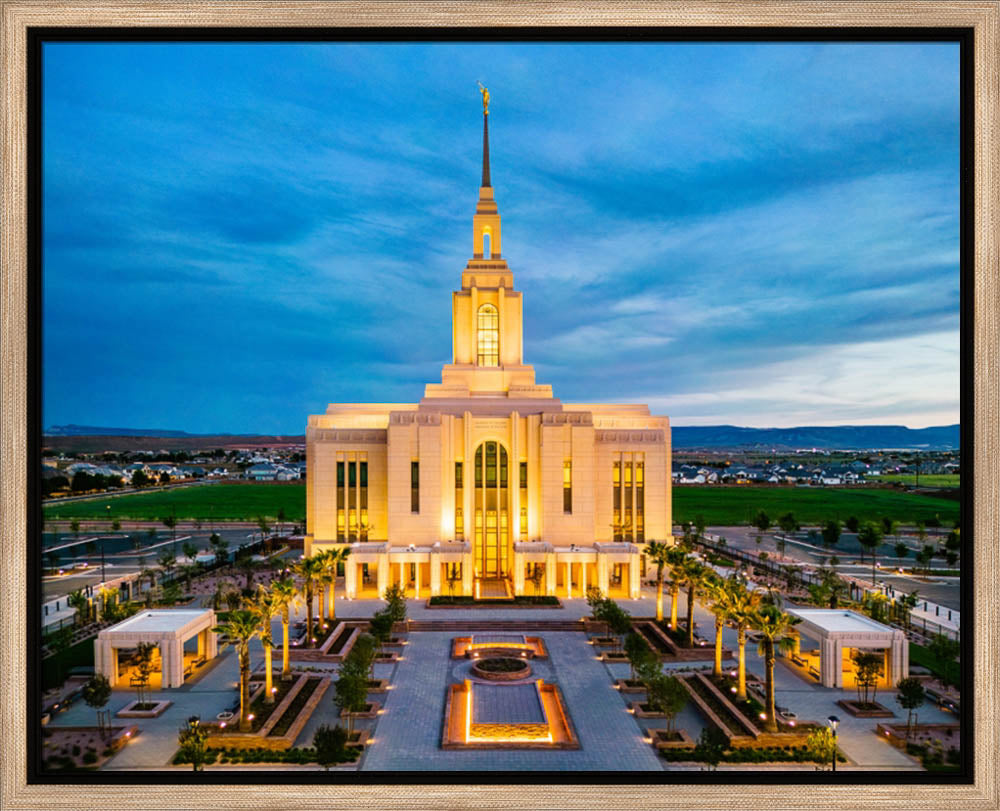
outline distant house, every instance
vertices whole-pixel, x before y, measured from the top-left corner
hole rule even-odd
[[[265,462],[253,465],[244,472],[244,477],[258,481],[273,481],[277,480],[278,472],[278,467],[270,462]]]

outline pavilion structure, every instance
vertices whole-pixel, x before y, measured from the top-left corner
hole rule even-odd
[[[184,645],[190,638],[197,637],[197,650],[187,657],[194,661],[205,661],[214,658],[218,651],[216,635],[211,629],[217,625],[214,609],[156,609],[143,611],[115,625],[100,631],[95,642],[95,672],[106,676],[113,687],[119,684],[119,649],[135,649],[140,642],[151,643],[159,649],[161,663],[161,687],[166,688],[180,687],[184,683],[186,667]]]

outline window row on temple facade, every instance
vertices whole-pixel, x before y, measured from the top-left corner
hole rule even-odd
[[[342,542],[367,541],[369,532],[368,507],[368,469],[367,452],[343,452],[337,454],[336,471],[337,539]]]

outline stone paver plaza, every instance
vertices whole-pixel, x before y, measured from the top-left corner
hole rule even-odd
[[[647,738],[646,730],[665,726],[664,720],[637,720],[625,706],[632,697],[614,690],[613,679],[628,677],[628,664],[601,662],[582,631],[529,631],[543,640],[550,657],[530,660],[534,677],[557,684],[581,748],[574,750],[443,750],[440,745],[447,687],[468,677],[472,660],[451,658],[452,640],[468,631],[411,631],[398,663],[375,665],[375,678],[391,679],[392,689],[378,697],[384,711],[373,720],[359,720],[358,726],[371,730],[372,741],[356,767],[366,771],[430,770],[463,771],[587,770],[642,771],[680,768],[659,758]],[[106,769],[184,769],[169,764],[177,748],[177,731],[191,714],[210,720],[236,700],[237,664],[232,648],[227,648],[180,688],[151,691],[151,700],[171,700],[173,704],[161,717],[138,720],[140,734],[105,765]],[[852,717],[835,705],[838,699],[855,697],[854,690],[824,688],[779,663],[775,669],[777,701],[801,718],[823,722],[832,713],[841,718],[837,741],[850,762],[840,768],[874,770],[920,770],[919,764],[874,734],[874,719]],[[473,609],[435,610],[410,599],[408,609],[411,620],[576,620],[590,614],[585,600],[571,599],[560,609]],[[310,746],[317,726],[341,722],[330,691],[297,737],[295,746]],[[81,701],[52,719],[51,726],[93,726],[96,713]],[[383,602],[337,600],[337,619],[368,618]],[[690,702],[676,719],[676,725],[696,740],[705,722]],[[927,702],[918,712],[921,723],[955,723],[956,717]],[[652,616],[656,608],[648,588],[643,599],[620,601],[633,616]],[[117,687],[107,707],[113,714],[135,698],[133,690]],[[747,643],[747,671],[763,675],[763,664],[753,643]],[[894,690],[881,690],[878,698],[903,722],[907,714],[894,702]],[[696,622],[711,636],[712,617],[700,604],[696,609]],[[257,641],[250,647],[254,670],[262,668],[263,656]],[[305,666],[336,676],[337,664],[309,663]],[[735,630],[724,630],[725,647],[736,649]],[[665,670],[691,667],[690,663],[666,663]],[[275,638],[280,640],[280,623],[275,620]],[[783,767],[813,770],[813,765]]]

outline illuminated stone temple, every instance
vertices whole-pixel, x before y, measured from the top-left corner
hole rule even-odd
[[[482,179],[472,223],[472,255],[461,274],[461,287],[452,294],[453,360],[442,368],[441,383],[429,383],[418,404],[330,404],[325,413],[307,418],[307,554],[329,547],[351,545],[345,576],[347,598],[375,597],[395,582],[417,597],[448,594],[485,597],[540,594],[581,597],[592,584],[615,597],[638,598],[645,542],[671,540],[671,454],[669,418],[652,415],[647,405],[564,403],[553,395],[552,386],[536,382],[535,369],[524,361],[522,296],[503,252],[501,218],[490,176],[488,94],[484,91]],[[595,394],[613,395],[594,380]]]

